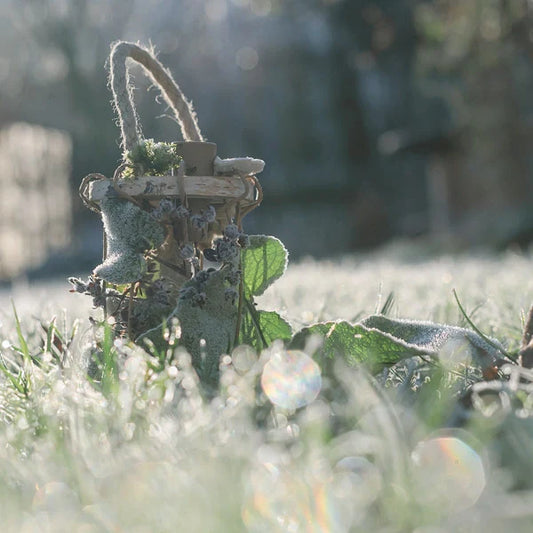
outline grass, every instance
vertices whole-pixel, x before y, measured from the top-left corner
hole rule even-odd
[[[246,349],[222,360],[221,392],[209,401],[204,398],[186,352],[174,347],[163,353],[151,352],[111,338],[109,325],[92,325],[87,318],[86,297],[68,294],[67,283],[47,294],[44,285],[15,293],[16,314],[10,307],[8,293],[0,295],[2,309],[0,335],[0,503],[1,531],[48,532],[161,532],[170,531],[213,532],[282,532],[415,531],[419,533],[450,531],[530,531],[533,523],[533,429],[528,375],[514,375],[496,391],[479,390],[473,395],[474,409],[467,409],[458,401],[467,384],[478,379],[466,363],[449,370],[414,358],[374,378],[364,372],[337,365],[334,375],[323,376],[321,393],[313,403],[295,412],[273,407],[258,384],[265,361],[283,349],[276,345],[258,359]],[[330,262],[307,261],[295,265],[259,299],[261,308],[279,310],[297,329],[317,320],[340,318],[354,320],[384,309],[390,316],[442,322],[469,327],[452,294],[454,288],[471,321],[484,333],[500,340],[511,353],[518,348],[525,314],[533,302],[530,256],[511,254],[499,257],[442,257],[416,261],[392,248],[380,255],[341,258]],[[292,380],[305,387],[306,366],[299,376],[280,380],[280,388]],[[59,308],[70,306],[68,316]]]

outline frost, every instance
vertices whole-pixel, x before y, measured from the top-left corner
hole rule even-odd
[[[488,342],[474,331],[458,327],[428,322],[392,319],[382,315],[373,315],[355,324],[344,321],[319,323],[303,329],[293,338],[292,347],[303,348],[307,339],[313,335],[322,337],[322,345],[315,355],[324,365],[338,357],[344,359],[349,365],[364,364],[373,372],[377,372],[387,365],[392,365],[403,359],[415,356],[438,356],[442,350],[449,350],[453,348],[464,350],[482,367],[489,367],[499,363],[503,356],[503,348],[496,340]]]
[[[94,274],[113,284],[122,284],[129,283],[139,280],[146,271],[147,267],[143,252],[153,248],[157,248],[163,243],[165,236],[162,226],[155,221],[148,213],[129,201],[118,198],[107,198],[101,202],[102,217],[107,238],[107,259],[100,265],[95,268]]]
[[[182,331],[181,342],[190,353],[192,357],[193,364],[199,373],[203,382],[207,384],[215,384],[218,378],[218,371],[219,359],[222,354],[228,353],[233,345],[237,323],[238,311],[233,299],[226,297],[227,281],[225,282],[227,266],[221,269],[208,272],[204,271],[202,276],[198,276],[185,284],[183,288],[174,314],[179,320]],[[198,302],[198,295],[203,295],[202,300]],[[202,348],[201,340],[205,340],[205,344]]]

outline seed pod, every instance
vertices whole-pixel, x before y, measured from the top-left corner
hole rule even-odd
[[[186,260],[191,259],[194,257],[195,253],[195,249],[193,245],[189,243],[185,244],[180,248],[179,253],[182,258]]]
[[[224,297],[226,301],[230,301],[234,305],[238,297],[238,293],[235,289],[231,288],[227,288],[224,293]]]
[[[225,280],[231,285],[235,286],[239,284],[240,283],[241,275],[241,271],[239,270],[233,270],[233,269],[229,271],[225,277]]]
[[[211,205],[209,205],[207,209],[203,212],[203,216],[207,223],[212,223],[215,221],[216,217],[216,212],[215,208]]]
[[[247,234],[243,233],[242,232],[237,241],[241,248],[245,248],[249,246],[250,242],[249,236]]]
[[[234,224],[230,224],[224,228],[223,233],[224,237],[229,240],[233,241],[237,240],[241,232],[239,231],[238,227]]]
[[[185,206],[181,205],[178,205],[174,211],[175,216],[178,218],[188,218],[190,214],[190,212]]]
[[[207,223],[203,216],[198,214],[195,214],[190,217],[190,219],[192,227],[198,230],[203,230],[207,225]]]
[[[171,199],[167,198],[164,198],[160,200],[158,208],[163,213],[169,213],[174,210],[174,203]]]
[[[239,252],[238,246],[235,242],[218,239],[216,249],[220,261],[227,263],[231,262],[238,258]]]

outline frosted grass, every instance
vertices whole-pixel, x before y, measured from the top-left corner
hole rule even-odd
[[[2,361],[11,369],[17,361],[27,387],[19,391],[5,374],[0,377],[0,530],[8,532],[114,531],[143,532],[187,531],[310,532],[474,531],[497,532],[512,527],[517,531],[530,531],[533,523],[533,493],[526,484],[517,487],[514,466],[503,460],[505,443],[492,430],[502,420],[483,426],[483,431],[450,429],[437,432],[401,388],[388,390],[362,372],[339,366],[334,379],[323,379],[319,397],[297,411],[271,405],[259,384],[265,363],[284,349],[277,344],[258,358],[245,348],[222,360],[221,393],[208,402],[202,395],[187,355],[179,350],[167,356],[173,361],[164,365],[141,349],[116,341],[112,349],[118,356],[117,378],[105,388],[87,377],[86,361],[98,332],[87,322],[87,297],[67,293],[67,284],[31,287],[13,294],[31,354],[42,352],[42,336],[35,315],[47,322],[53,313],[60,316],[66,297],[70,300],[67,318],[57,325],[67,336],[74,316],[81,319],[79,330],[61,365],[44,352],[39,361],[21,357],[9,297],[5,290],[0,296],[2,312],[0,333]],[[451,291],[455,287],[475,323],[485,332],[516,346],[520,337],[521,317],[533,301],[529,257],[510,254],[499,258],[441,258],[408,263],[392,252],[386,255],[345,258],[336,263],[307,261],[293,266],[261,299],[262,308],[281,310],[297,329],[318,319],[356,319],[379,310],[391,291],[395,294],[392,316],[463,324]],[[515,461],[526,472],[533,430],[528,418],[512,436],[524,454]],[[423,402],[428,409],[442,399],[432,395]],[[422,386],[423,379],[414,377],[415,389]]]
[[[319,320],[357,320],[380,310],[389,294],[394,293],[394,304],[390,316],[395,317],[448,323],[452,325],[465,325],[451,290],[455,289],[474,321],[479,321],[486,333],[505,337],[519,335],[521,314],[527,313],[533,301],[533,278],[530,274],[532,262],[530,256],[511,253],[496,258],[488,256],[470,257],[445,256],[426,260],[405,260],[392,250],[389,254],[341,258],[338,262],[308,260],[296,265],[290,265],[285,275],[273,285],[259,301],[262,308],[280,310],[297,329]]]

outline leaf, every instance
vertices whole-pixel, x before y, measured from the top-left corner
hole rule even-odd
[[[243,303],[239,329],[238,342],[242,344],[247,344],[259,351],[267,347],[276,339],[289,340],[292,335],[291,326],[274,311],[260,311],[255,308],[253,297],[263,294],[266,289],[285,272],[288,260],[288,252],[280,241],[272,236],[254,235],[249,237],[250,243],[241,251],[241,262],[243,291]]]
[[[351,324],[345,321],[339,322],[330,322],[314,325],[304,329],[296,335],[291,343],[291,347],[301,349],[305,348],[305,341],[309,335],[318,335],[323,338],[323,344],[314,357],[323,365],[329,360],[334,360],[340,357],[351,366],[362,363],[368,366],[371,372],[377,372],[387,365],[392,365],[404,358],[427,354],[415,345],[411,345],[378,330],[366,328],[360,324]]]
[[[475,358],[484,366],[490,365],[501,358],[501,353],[475,332],[462,328],[428,322],[389,319],[381,315],[373,315],[356,324],[345,322],[330,322],[312,325],[298,333],[291,343],[291,347],[303,349],[308,336],[315,334],[323,338],[323,344],[314,357],[324,365],[329,361],[340,357],[350,365],[364,364],[374,373],[378,372],[385,366],[394,364],[403,359],[418,355],[436,356],[448,342],[458,342],[461,347],[466,346]],[[497,341],[493,341],[497,347]]]
[[[249,299],[253,296],[259,296],[276,280],[282,276],[286,269],[288,261],[288,253],[281,241],[274,237],[262,235],[252,235],[248,246],[242,250],[241,255],[243,278],[244,296]]]
[[[420,321],[392,319],[379,315],[372,315],[359,323],[367,328],[379,330],[393,337],[411,345],[415,345],[429,355],[437,355],[445,345],[451,341],[466,341],[473,352],[474,357],[482,358],[487,357],[497,360],[502,358],[505,353],[503,346],[495,339],[486,340],[478,333],[469,329],[453,326]]]
[[[270,345],[276,339],[289,340],[292,335],[292,329],[289,323],[283,319],[280,315],[272,311],[264,311],[256,310],[252,303],[246,302],[248,304],[243,309],[241,325],[238,344],[247,344],[259,351]]]

